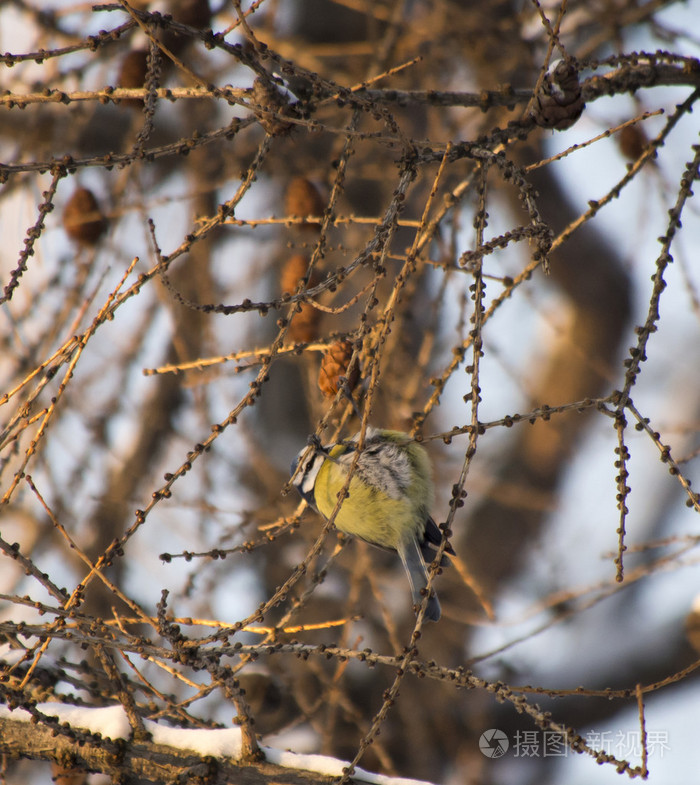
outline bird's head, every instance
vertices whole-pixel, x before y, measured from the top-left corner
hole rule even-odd
[[[302,449],[292,463],[290,471],[292,477],[291,482],[308,504],[315,507],[314,490],[317,476],[323,464],[327,458],[327,453],[321,448],[310,445]]]

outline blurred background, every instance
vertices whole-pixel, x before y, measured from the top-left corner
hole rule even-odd
[[[700,466],[700,219],[690,188],[697,173],[698,2],[461,2],[454,0],[281,0],[90,4],[0,2],[0,167],[1,302],[0,400],[0,630],[4,679],[32,699],[60,698],[92,704],[120,700],[101,660],[78,644],[90,620],[97,620],[141,716],[194,727],[228,726],[239,711],[215,677],[182,664],[172,671],[130,657],[126,644],[139,639],[174,647],[151,618],[160,610],[234,669],[263,744],[354,759],[364,768],[441,783],[606,783],[645,763],[653,784],[677,782],[696,766],[700,604],[698,500],[691,487]],[[435,579],[444,618],[423,628],[416,644],[422,679],[409,672],[371,747],[366,737],[396,675],[395,667],[342,658],[265,653],[270,640],[401,656],[415,626],[406,579],[396,557],[330,532],[317,544],[324,523],[287,490],[290,462],[314,434],[325,444],[354,434],[361,425],[346,398],[349,390],[371,425],[405,430],[424,441],[436,470],[435,521],[447,524],[457,557]],[[49,764],[6,761],[6,782],[49,782]],[[77,608],[74,642],[59,636],[54,622],[69,607]],[[544,73],[558,58],[572,67],[566,91]],[[19,623],[43,626],[49,642],[39,657],[36,636],[18,634]],[[562,727],[579,734],[589,748],[579,755],[560,741]],[[235,641],[261,650],[257,658],[216,648]],[[493,757],[493,729],[509,743],[505,755]],[[85,577],[100,559],[106,581]]]

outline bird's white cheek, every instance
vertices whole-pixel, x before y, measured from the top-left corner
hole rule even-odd
[[[300,488],[301,493],[305,496],[309,494],[313,493],[315,482],[316,477],[315,475],[312,477],[307,475],[302,482]]]
[[[313,494],[317,479],[318,474],[325,461],[323,460],[315,459],[305,472],[300,486],[300,490],[303,495]]]

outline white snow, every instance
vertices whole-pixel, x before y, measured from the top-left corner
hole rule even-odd
[[[151,721],[146,720],[143,725],[152,735],[152,739],[154,743],[181,749],[191,750],[201,755],[222,756],[238,758],[242,750],[242,736],[240,728],[214,729],[186,729],[167,726]]]
[[[313,772],[327,776],[342,776],[344,768],[349,767],[349,762],[327,756],[315,754],[301,754],[269,748],[262,748],[267,760],[271,763],[287,768],[300,769]],[[365,782],[374,785],[430,785],[430,783],[413,779],[399,778],[368,772],[356,766],[352,777],[353,781]]]
[[[102,708],[82,707],[55,702],[37,703],[36,709],[46,715],[58,717],[60,722],[68,722],[71,726],[84,729],[94,733],[100,733],[103,738],[118,739],[125,739],[129,738],[131,731],[127,717],[122,706],[118,705]],[[11,712],[5,705],[0,705],[0,716],[18,721],[29,722],[32,715],[24,709],[17,709]]]
[[[166,726],[146,719],[144,725],[154,743],[179,749],[187,749],[201,755],[221,756],[239,758],[242,748],[242,736],[240,728],[218,729],[185,729]],[[103,708],[89,708],[53,702],[37,704],[36,709],[49,716],[57,716],[61,722],[68,722],[71,726],[101,734],[102,738],[119,739],[128,739],[131,731],[125,711],[121,705]],[[304,754],[267,747],[261,747],[268,762],[287,768],[305,770],[328,776],[340,776],[349,763],[332,757],[315,754]],[[413,779],[399,778],[373,773],[356,767],[351,779],[372,785],[431,785],[426,782]],[[5,705],[0,705],[0,717],[25,722],[31,721],[31,714],[23,709],[9,710]]]

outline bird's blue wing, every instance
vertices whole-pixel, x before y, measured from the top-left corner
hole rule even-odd
[[[442,541],[442,533],[435,523],[432,517],[428,517],[424,532],[424,538],[420,545],[421,550],[423,557],[426,562],[432,562],[435,557],[435,553],[436,547],[440,545]],[[439,565],[444,567],[449,565],[449,560],[444,554]],[[455,551],[448,542],[444,552],[455,555]]]
[[[414,604],[421,604],[423,600],[421,591],[427,587],[428,579],[427,571],[420,547],[414,537],[408,541],[402,543],[397,550],[401,559],[410,583],[411,591]],[[424,618],[434,621],[438,621],[441,615],[441,608],[434,590],[428,601]]]

